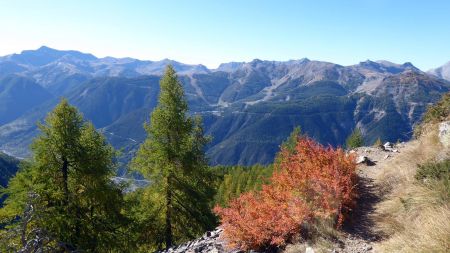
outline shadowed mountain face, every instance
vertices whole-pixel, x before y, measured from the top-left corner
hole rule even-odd
[[[0,188],[5,187],[7,187],[10,178],[11,178],[15,175],[19,168],[19,166],[20,160],[0,152]],[[6,198],[6,196],[4,196],[0,195],[0,206],[1,208],[3,202]]]
[[[123,149],[123,161],[128,162],[145,137],[143,123],[149,120],[150,113],[157,103],[160,76],[167,64],[172,64],[178,72],[180,80],[183,84],[191,113],[203,116],[206,133],[212,135],[213,141],[206,147],[211,164],[250,164],[271,162],[282,140],[286,138],[295,126],[300,125],[306,134],[325,144],[342,145],[349,134],[355,127],[360,127],[368,145],[378,138],[388,141],[404,140],[410,138],[414,124],[418,121],[428,105],[439,99],[442,94],[449,91],[450,83],[442,78],[422,72],[409,63],[397,64],[384,61],[375,62],[367,61],[351,66],[343,66],[331,63],[305,59],[282,62],[256,60],[247,63],[235,62],[223,64],[216,70],[210,70],[201,65],[188,65],[169,60],[155,62],[137,60],[129,58],[100,58],[74,51],[60,51],[44,47],[34,51],[25,51],[21,54],[0,57],[0,91],[0,96],[11,98],[19,107],[0,99],[0,148],[18,156],[29,155],[28,147],[33,137],[37,134],[36,121],[43,119],[63,95],[83,113],[97,128],[101,129],[115,147]]]

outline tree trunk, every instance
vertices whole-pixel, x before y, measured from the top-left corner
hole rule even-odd
[[[64,199],[64,205],[67,206],[69,201],[69,197],[68,182],[68,162],[66,158],[64,156],[63,159],[63,164],[62,169],[63,181]]]
[[[167,248],[171,247],[173,243],[172,226],[172,216],[171,218],[172,212],[172,200],[171,179],[171,174],[169,174],[167,178],[166,199],[166,217],[165,234],[166,248]]]

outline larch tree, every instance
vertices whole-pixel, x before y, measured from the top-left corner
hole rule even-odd
[[[143,195],[149,207],[144,211],[148,212],[149,218],[154,225],[150,227],[155,235],[152,242],[155,247],[169,247],[175,244],[194,237],[215,226],[215,218],[211,210],[211,201],[214,195],[214,190],[212,186],[213,175],[208,168],[203,149],[208,140],[204,135],[200,117],[188,117],[188,106],[184,96],[184,91],[172,66],[166,68],[165,73],[160,82],[160,88],[159,103],[152,113],[150,123],[144,125],[147,133],[147,138],[141,146],[132,162],[131,167],[143,174],[150,182]]]
[[[14,222],[15,217],[20,217],[31,205],[33,209],[33,221],[28,223],[29,231],[38,228],[46,232],[46,236],[51,239],[54,248],[60,247],[62,251],[75,249],[90,252],[109,252],[119,247],[120,230],[125,221],[121,213],[123,202],[122,190],[112,182],[111,178],[114,174],[114,160],[115,152],[111,146],[107,144],[104,137],[96,131],[93,125],[84,121],[80,113],[64,99],[47,116],[44,124],[39,124],[41,133],[34,141],[32,145],[33,157],[29,167],[22,170],[13,178],[5,192],[9,195],[0,213],[4,222],[9,216],[12,227],[19,223]],[[32,204],[28,197],[31,193],[33,195]],[[22,238],[23,244],[27,242]]]
[[[302,136],[301,129],[301,127],[296,125],[288,137],[282,142],[280,146],[280,150],[275,156],[274,161],[274,165],[276,165],[276,166],[280,163],[281,159],[281,154],[283,150],[289,150],[287,151],[291,153],[295,152],[295,147],[299,138]]]
[[[346,140],[346,147],[347,149],[351,149],[363,146],[364,145],[364,141],[362,133],[360,129],[356,127]]]

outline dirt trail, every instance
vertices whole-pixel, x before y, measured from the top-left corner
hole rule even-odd
[[[356,207],[351,216],[345,224],[343,228],[344,236],[339,248],[333,252],[358,253],[375,252],[373,248],[373,244],[382,239],[382,234],[375,229],[374,213],[376,204],[381,201],[383,192],[378,185],[376,179],[382,168],[394,157],[401,153],[404,146],[401,144],[396,146],[390,151],[386,151],[381,148],[367,147],[362,147],[355,150],[359,157],[364,156],[368,158],[368,162],[364,163],[358,165],[358,174],[359,178],[358,189],[359,195]]]

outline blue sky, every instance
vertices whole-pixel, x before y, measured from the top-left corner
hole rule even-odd
[[[24,49],[34,49],[44,45],[60,49],[73,49],[92,53],[97,56],[131,57],[152,60],[168,58],[187,63],[201,63],[214,68],[221,62],[238,61],[249,61],[255,58],[266,60],[286,60],[306,57],[311,59],[328,61],[344,65],[351,65],[368,59],[375,60],[381,59],[401,63],[409,61],[424,70],[441,65],[450,60],[450,1],[426,0],[420,1],[408,0],[319,0],[301,1],[275,0],[271,1],[257,0],[237,0],[209,1],[192,0],[166,1],[70,0],[14,1],[0,0],[0,55],[20,52]]]

